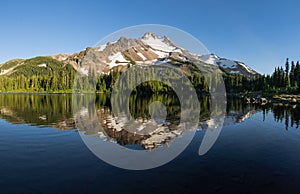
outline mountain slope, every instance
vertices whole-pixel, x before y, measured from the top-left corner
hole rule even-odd
[[[83,75],[87,75],[91,69],[90,64],[94,64],[94,72],[99,75],[104,74],[108,74],[112,71],[118,70],[122,72],[132,65],[156,65],[164,63],[171,65],[181,70],[188,75],[198,74],[215,71],[222,71],[228,74],[239,74],[250,78],[259,75],[256,71],[241,62],[227,59],[219,57],[213,54],[205,55],[198,55],[190,52],[174,43],[167,36],[160,37],[153,33],[149,32],[140,38],[132,38],[120,37],[116,42],[109,42],[105,44],[94,48],[89,47],[79,53],[69,54],[65,54],[61,53],[53,56],[37,57],[25,60],[21,59],[12,60],[0,65],[0,76],[11,77],[22,75],[26,77],[35,76],[51,76],[60,74],[69,76],[63,80],[69,79],[67,85],[71,86],[73,71],[81,73]],[[51,83],[53,81],[49,79]]]
[[[221,58],[216,55],[212,54],[208,54],[210,55],[205,55],[199,56],[199,60],[200,60],[208,64],[219,66],[221,68],[229,70],[230,73],[236,73],[249,76],[250,77],[257,75],[258,73],[254,70],[246,65],[242,62],[230,60],[229,59]]]
[[[61,61],[55,59],[51,57],[37,57],[25,60],[19,59],[9,61],[1,65],[0,66],[0,75],[5,75],[14,77],[15,76],[22,75],[26,76],[39,75],[49,75],[56,72],[63,70],[63,71],[67,71],[67,69],[71,67],[70,65]]]
[[[68,63],[54,59],[54,58],[45,56],[47,57],[37,57],[25,60],[13,60],[0,65],[0,92],[72,92],[73,85],[75,76],[77,71]]]
[[[61,54],[50,56],[65,63],[72,64],[74,68],[84,74],[87,74],[88,69],[85,65],[86,61],[82,61],[91,58],[98,59],[93,63],[97,63],[101,70],[102,71],[97,73],[109,73],[111,69],[122,71],[126,70],[128,65],[133,64],[146,65],[176,62],[182,62],[180,63],[189,62],[198,63],[206,69],[217,69],[218,67],[223,71],[227,73],[239,74],[250,77],[253,77],[260,74],[242,62],[226,59],[213,54],[205,55],[196,55],[178,46],[166,37],[158,37],[155,33],[148,32],[143,37],[135,39],[129,39],[125,37],[120,37],[120,39],[114,42],[109,42],[106,44],[93,48],[89,48],[73,55]],[[93,55],[90,58],[87,54]]]
[[[129,63],[140,64],[157,64],[171,62],[173,59],[184,62],[187,61],[193,62],[200,63],[207,68],[212,68],[219,67],[227,72],[232,73],[236,73],[251,77],[258,75],[258,73],[248,66],[241,62],[231,60],[219,57],[213,54],[207,55],[197,55],[190,52],[178,46],[174,43],[167,37],[159,37],[155,34],[148,32],[143,37],[136,39],[128,39],[122,36],[118,41],[99,46],[100,47],[95,48],[95,52],[99,58],[101,58],[100,62],[103,66],[106,71],[113,68],[120,66],[124,66]]]

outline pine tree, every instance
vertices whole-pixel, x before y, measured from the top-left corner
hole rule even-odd
[[[289,58],[286,59],[285,70],[284,81],[284,85],[283,86],[287,88],[291,87],[290,86],[289,71]]]
[[[271,78],[272,80],[272,85],[277,87],[278,85],[278,72],[276,67],[273,73]]]
[[[285,69],[286,77],[288,76],[289,72],[289,58],[286,59]]]
[[[292,87],[296,86],[295,85],[295,65],[293,60],[291,63],[291,68],[289,77],[290,77],[291,88]]]
[[[297,61],[295,69],[295,85],[298,89],[299,91],[300,87],[300,66],[299,61]]]

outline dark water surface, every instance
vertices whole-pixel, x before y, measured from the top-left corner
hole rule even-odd
[[[241,100],[235,99],[229,99],[227,104],[226,117],[221,133],[213,147],[203,156],[198,156],[198,150],[208,124],[210,112],[210,100],[206,97],[201,99],[201,113],[199,123],[203,128],[197,131],[190,145],[177,158],[163,166],[149,170],[135,171],[126,170],[111,166],[94,156],[81,139],[74,121],[74,109],[71,95],[41,95],[1,94],[0,99],[0,183],[1,193],[264,193],[300,193],[300,132],[298,128],[300,116],[300,108],[296,107],[280,105],[252,106],[243,104]],[[137,119],[149,119],[148,108],[149,102],[156,101],[162,101],[167,105],[168,119],[170,130],[177,124],[180,110],[177,99],[173,97],[160,95],[162,96],[141,97],[133,96],[129,103],[131,114]],[[113,126],[105,126],[102,135],[106,136],[106,141],[113,141],[130,149],[156,149],[156,146],[164,146],[164,144],[152,146],[144,143],[145,137],[138,137],[122,132],[113,132]],[[99,95],[96,99],[96,107],[100,121],[111,122],[110,101],[109,96]],[[103,138],[98,140],[103,142]]]

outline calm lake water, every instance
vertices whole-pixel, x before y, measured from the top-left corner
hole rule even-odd
[[[74,120],[77,114],[91,114],[91,110],[73,106],[74,98],[70,95],[46,95],[0,94],[0,185],[1,193],[158,193],[288,193],[300,193],[300,131],[299,127],[300,113],[300,108],[291,106],[279,105],[253,106],[244,104],[240,99],[228,99],[224,125],[216,142],[210,150],[203,156],[198,156],[198,150],[205,133],[211,111],[209,97],[200,98],[201,110],[199,124],[203,130],[197,130],[192,142],[180,155],[170,162],[160,167],[148,170],[136,171],[120,169],[104,162],[94,155],[85,145],[80,136]],[[77,97],[87,108],[92,101],[96,104],[93,111],[96,115],[103,128],[101,132],[96,129],[85,131],[85,135],[90,135],[98,141],[112,142],[130,149],[147,150],[151,152],[160,147],[168,148],[165,144],[171,144],[174,139],[180,140],[181,135],[169,137],[167,141],[153,143],[152,137],[146,136],[132,135],[119,129],[114,123],[109,96],[99,95],[93,98],[81,96]],[[145,97],[131,96],[129,101],[131,113],[136,120],[146,121],[150,120],[149,103],[156,101],[161,101],[166,105],[167,117],[165,127],[170,134],[176,127],[180,119],[180,109],[177,98],[165,95],[154,95]]]

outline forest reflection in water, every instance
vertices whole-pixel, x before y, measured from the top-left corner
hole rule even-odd
[[[155,132],[155,139],[153,134],[147,135],[136,134],[123,129],[125,120],[121,118],[117,118],[112,114],[111,107],[111,100],[109,95],[100,94],[94,95],[78,95],[58,94],[54,95],[46,94],[0,94],[0,118],[14,124],[19,124],[23,123],[41,127],[50,127],[63,130],[78,128],[75,123],[76,116],[81,115],[89,116],[87,118],[96,118],[101,127],[101,131],[93,126],[88,126],[88,130],[85,131],[86,134],[95,134],[96,136],[103,137],[124,146],[134,144],[141,145],[145,149],[152,149],[162,144],[166,144],[173,139],[179,137],[184,132],[177,129],[180,122],[180,114],[181,112],[180,103],[177,96],[157,94],[146,96],[131,95],[129,99],[129,110],[133,118],[137,121],[139,125],[132,125],[132,127],[141,127],[141,125],[151,127],[149,123],[151,116],[149,108],[152,103],[158,101],[163,103],[166,108],[166,120],[160,124],[161,129]],[[270,104],[262,106],[258,105],[250,105],[244,104],[242,99],[228,97],[224,125],[231,125],[242,122],[257,112],[261,112],[263,121],[266,116],[273,116],[275,122],[284,122],[286,131],[290,127],[299,128],[300,112],[300,107],[280,104]],[[210,116],[212,111],[211,100],[208,96],[199,97],[200,107],[200,112],[198,129],[207,129],[212,123]],[[157,129],[150,129],[155,131]]]

